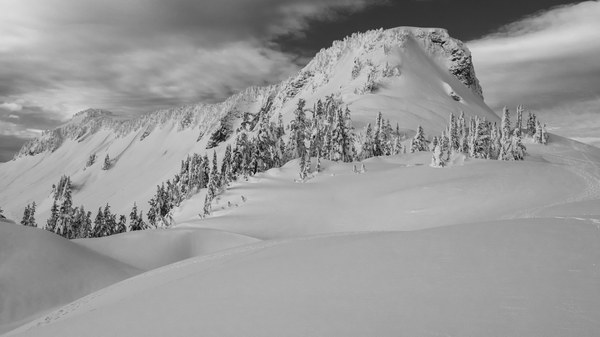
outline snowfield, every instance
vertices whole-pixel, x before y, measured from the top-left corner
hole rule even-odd
[[[588,222],[553,219],[522,220],[451,226],[408,232],[387,232],[327,235],[260,243],[174,264],[117,284],[33,322],[9,336],[283,336],[596,336],[600,328],[600,257],[598,225]]]
[[[529,145],[530,156],[524,163],[457,159],[455,166],[438,169],[427,166],[429,153],[384,158],[374,158],[366,162],[367,173],[353,174],[351,164],[327,163],[324,171],[305,183],[293,182],[297,173],[294,162],[236,184],[221,197],[220,206],[235,201],[239,206],[226,207],[205,220],[190,220],[198,209],[191,199],[177,213],[183,223],[172,229],[128,233],[105,238],[76,240],[74,246],[83,246],[123,263],[144,270],[162,266],[99,291],[48,314],[12,332],[9,336],[99,336],[116,335],[139,336],[185,336],[199,334],[210,336],[396,336],[400,335],[421,336],[597,336],[600,327],[600,202],[598,198],[600,150],[555,136],[549,146]],[[261,242],[251,237],[216,230],[233,231],[270,240]]]

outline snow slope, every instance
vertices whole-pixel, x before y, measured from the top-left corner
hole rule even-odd
[[[141,270],[92,251],[47,231],[0,221],[0,332],[5,331],[36,316],[41,312],[67,303],[87,294],[132,276],[138,274]]]
[[[243,235],[208,229],[191,228],[183,229],[167,230],[150,230],[125,233],[102,238],[72,240],[76,243],[89,249],[145,271],[160,267],[192,257],[200,256],[243,245],[258,242],[259,240]]]
[[[394,230],[411,230],[431,227],[538,215],[542,210],[577,201],[600,198],[600,172],[579,157],[589,157],[596,169],[600,166],[600,149],[552,135],[552,142],[546,146],[528,144],[529,155],[524,162],[509,162],[456,158],[455,165],[441,169],[429,167],[431,154],[426,152],[365,160],[367,172],[363,174],[353,174],[353,166],[361,163],[324,163],[324,170],[306,183],[295,183],[298,173],[298,162],[291,162],[280,169],[273,169],[251,178],[249,182],[236,183],[213,204],[214,215],[206,219],[199,219],[196,211],[202,207],[205,196],[199,195],[185,202],[175,216],[176,221],[187,225],[226,230],[266,239],[339,232]]]
[[[600,231],[597,224],[556,219],[532,219],[442,227],[416,231],[329,235],[260,243],[206,257],[187,260],[120,283],[39,319],[9,336],[192,336],[455,336],[596,336],[600,330],[600,251],[599,247]]]
[[[262,88],[251,88],[215,105],[200,104],[151,113],[130,121],[122,121],[107,111],[93,110],[81,112],[62,128],[50,131],[25,146],[16,160],[0,164],[0,203],[10,218],[20,218],[25,205],[34,201],[38,204],[37,219],[42,223],[48,216],[51,205],[51,187],[64,175],[70,176],[74,185],[73,198],[76,205],[85,204],[86,209],[94,211],[108,202],[115,213],[128,214],[135,201],[140,208],[147,210],[147,202],[155,191],[155,186],[172,177],[179,170],[180,161],[190,153],[205,153],[208,140],[212,132],[219,127],[221,119],[229,121],[234,130],[239,126],[242,114],[246,112],[256,113],[271,100],[272,106],[268,113],[274,121],[280,111],[286,124],[290,119],[299,99],[305,99],[308,107],[312,107],[315,101],[332,94],[351,109],[355,126],[359,132],[369,122],[374,122],[378,111],[410,134],[420,123],[428,133],[439,133],[446,125],[449,114],[464,111],[467,116],[479,116],[495,121],[498,117],[484,104],[468,50],[461,42],[451,38],[444,29],[400,27],[395,29],[372,31],[354,35],[323,50],[298,74],[279,84]],[[113,167],[107,171],[100,170],[102,161],[107,154],[114,160]],[[376,89],[371,92],[361,93],[370,76],[376,79]],[[91,154],[97,154],[97,163],[85,169],[85,164]],[[351,77],[355,61],[362,65],[356,78]],[[215,150],[224,151],[224,143]],[[383,76],[387,69],[392,75]]]

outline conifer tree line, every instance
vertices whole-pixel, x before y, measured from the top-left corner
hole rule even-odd
[[[146,214],[147,222],[143,218],[143,213],[134,202],[127,227],[127,216],[113,214],[108,204],[98,209],[95,217],[82,206],[73,207],[70,176],[63,176],[57,185],[53,185],[53,203],[50,216],[45,225],[46,229],[69,239],[107,236],[132,230],[167,227],[173,223],[172,210],[180,206],[183,201],[205,189],[206,193],[202,217],[211,214],[211,206],[214,200],[230,183],[282,165],[293,159],[299,159],[299,175],[301,180],[307,179],[311,173],[321,171],[321,159],[348,162],[357,161],[377,156],[386,156],[409,152],[433,151],[432,166],[442,167],[446,165],[452,153],[463,153],[474,158],[502,160],[522,160],[527,152],[522,140],[524,134],[535,142],[545,144],[548,139],[545,126],[537,120],[535,114],[529,113],[527,122],[523,125],[523,107],[518,107],[515,124],[511,123],[509,110],[504,108],[501,126],[476,117],[467,121],[463,112],[457,117],[451,113],[447,129],[440,135],[428,140],[422,127],[418,126],[415,134],[405,147],[402,143],[407,137],[401,133],[398,123],[393,128],[389,120],[385,120],[380,112],[373,123],[368,123],[363,132],[356,134],[349,109],[331,95],[315,103],[311,109],[307,109],[305,100],[299,100],[290,123],[285,127],[281,113],[272,122],[268,115],[269,107],[262,108],[256,115],[246,114],[233,143],[226,146],[224,154],[220,161],[214,149],[211,157],[195,153],[182,160],[179,172],[172,178],[156,186],[156,192],[149,202],[149,208]],[[35,226],[36,203],[32,203],[25,208],[22,225]],[[111,161],[107,154],[103,166],[109,169]],[[316,167],[312,167],[312,158],[316,158]],[[94,155],[89,159],[92,164],[95,159]]]
[[[67,176],[62,176],[57,186],[53,184],[53,203],[50,212],[50,216],[47,220],[44,229],[52,232],[69,239],[102,237],[125,232],[128,230],[126,216],[112,213],[108,204],[104,208],[100,207],[93,221],[92,218],[92,212],[86,211],[83,205],[78,207],[73,207],[71,179]],[[141,230],[149,228],[142,218],[142,212],[138,212],[135,202],[130,217],[130,223],[129,230]],[[38,227],[35,218],[36,202],[26,205],[21,223],[23,226]]]
[[[444,168],[450,159],[452,153],[463,153],[473,158],[510,161],[511,160],[523,160],[526,155],[526,148],[523,143],[523,136],[531,138],[535,143],[547,144],[548,136],[545,126],[537,119],[535,114],[529,112],[527,124],[523,126],[523,106],[519,106],[516,111],[516,119],[514,124],[512,123],[509,109],[504,107],[500,126],[478,117],[470,117],[468,126],[462,111],[458,118],[453,114],[450,115],[449,124],[441,136],[432,138],[430,146],[432,153],[432,161],[431,166]],[[421,143],[413,139],[413,143]]]

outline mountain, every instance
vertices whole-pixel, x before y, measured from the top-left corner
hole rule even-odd
[[[123,233],[99,238],[67,240],[49,232],[0,221],[0,331],[16,328],[5,336],[399,336],[597,336],[600,329],[599,259],[600,255],[600,149],[550,134],[546,145],[527,136],[511,138],[524,142],[528,154],[521,160],[490,160],[457,151],[449,156],[446,167],[431,167],[432,153],[428,151],[374,157],[352,162],[321,160],[321,170],[298,180],[299,158],[232,182],[213,199],[210,216],[200,216],[208,188],[187,196],[172,212],[172,227]],[[461,112],[497,123],[498,117],[485,105],[467,47],[440,29],[398,28],[356,34],[322,51],[298,74],[279,84],[262,88],[251,88],[219,104],[189,106],[149,113],[131,121],[105,110],[84,110],[64,125],[25,145],[14,161],[0,165],[0,204],[11,219],[19,219],[25,203],[37,202],[36,220],[43,226],[53,199],[52,188],[64,174],[71,177],[73,202],[93,211],[108,202],[116,213],[128,214],[134,202],[144,211],[157,185],[179,173],[181,160],[191,153],[221,153],[239,135],[259,133],[250,125],[265,117],[290,123],[301,99],[306,100],[309,113],[316,101],[329,96],[350,109],[357,134],[381,112],[384,118],[400,125],[402,135],[410,138],[421,124],[428,136],[437,135],[447,126],[449,114]],[[112,162],[109,170],[100,169],[107,154]],[[87,165],[91,154],[96,154],[95,164]]]
[[[245,112],[255,114],[264,108],[273,121],[280,112],[285,123],[289,122],[299,99],[305,99],[309,108],[318,100],[332,94],[351,110],[354,127],[360,132],[368,123],[373,123],[378,112],[409,135],[421,124],[427,133],[438,134],[445,127],[449,114],[464,111],[467,116],[478,116],[495,122],[498,118],[483,102],[482,90],[477,80],[469,51],[463,43],[450,37],[445,30],[403,27],[388,30],[377,30],[353,35],[319,52],[311,62],[296,75],[281,83],[266,87],[252,87],[218,104],[198,104],[153,112],[131,120],[124,120],[107,111],[90,109],[77,114],[62,127],[49,131],[24,145],[14,161],[0,165],[0,201],[10,218],[19,219],[25,205],[34,201],[38,204],[38,222],[47,218],[51,203],[51,187],[63,175],[69,175],[73,183],[73,198],[76,205],[82,204],[92,211],[108,202],[117,213],[126,214],[135,201],[143,210],[158,184],[174,176],[181,160],[191,153],[206,153],[211,134],[225,125],[230,131],[238,128]],[[86,169],[86,162],[93,153],[101,162],[108,154],[114,163],[110,171],[101,171],[99,163]],[[220,153],[235,138],[234,134],[214,149]]]

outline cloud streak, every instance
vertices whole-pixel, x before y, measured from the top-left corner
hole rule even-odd
[[[350,11],[359,10],[374,2],[365,0],[298,0],[204,0],[104,0],[0,0],[0,112],[9,111],[26,116],[32,109],[45,112],[49,121],[70,117],[74,113],[88,107],[98,107],[128,114],[136,114],[176,105],[205,101],[211,102],[223,100],[232,93],[250,86],[276,82],[290,75],[300,67],[295,57],[280,50],[271,42],[278,36],[289,34],[301,34],[310,20],[329,20],[336,17],[339,10]]]
[[[551,110],[563,105],[594,98],[600,87],[600,19],[600,1],[588,1],[576,5],[564,6],[543,12],[507,26],[497,33],[476,41],[469,42],[469,46],[472,51],[477,74],[486,92],[486,100],[492,107],[497,108],[503,105],[525,104],[535,109],[544,110]]]

